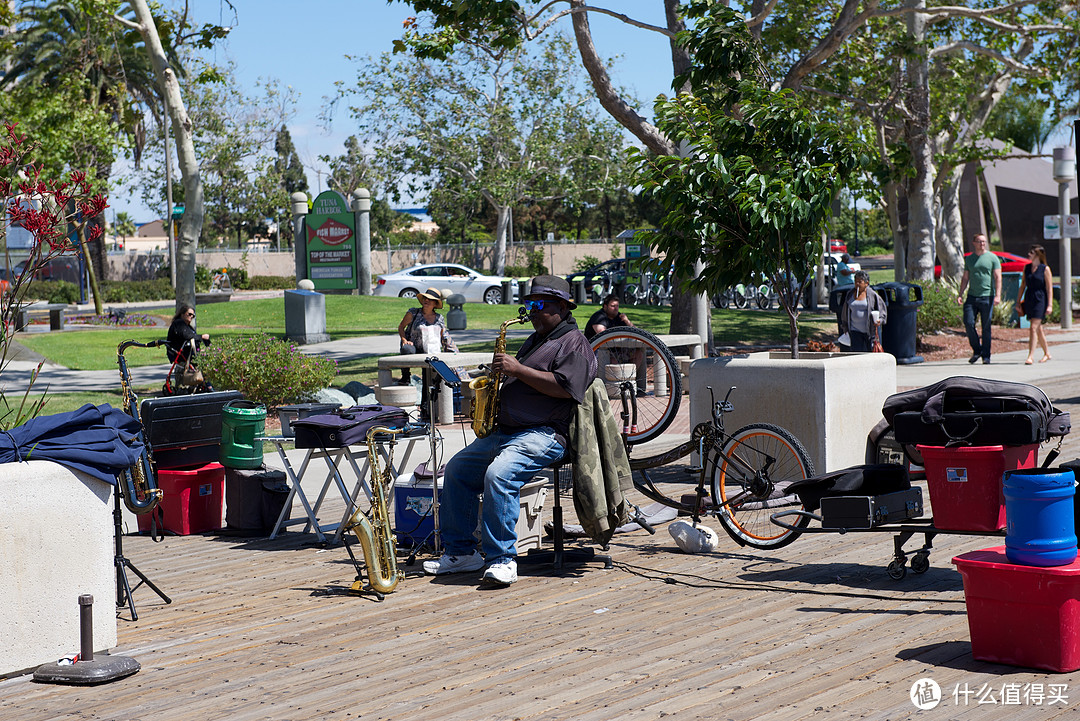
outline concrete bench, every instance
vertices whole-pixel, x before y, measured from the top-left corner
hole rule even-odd
[[[50,325],[50,330],[64,330],[64,312],[69,306],[65,304],[39,303],[34,303],[19,309],[16,313],[15,325],[17,331],[22,331],[30,324],[30,320],[32,315],[40,312],[47,311],[49,315]]]
[[[474,353],[437,353],[411,354],[384,356],[377,360],[379,388],[387,388],[395,384],[395,370],[419,368],[423,370],[427,368],[425,359],[433,355],[439,358],[452,368],[462,367],[470,369],[492,362],[493,352]],[[453,396],[448,387],[440,381],[441,385],[434,421],[440,424],[453,423]]]
[[[683,355],[675,352],[675,348],[687,348],[691,359],[696,359],[704,357],[702,350],[702,342],[700,336],[693,334],[665,334],[667,335],[656,334],[657,338],[672,350],[673,355]]]

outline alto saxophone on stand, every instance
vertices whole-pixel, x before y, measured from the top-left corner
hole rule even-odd
[[[502,374],[491,371],[489,375],[472,380],[468,386],[475,392],[471,411],[472,429],[477,438],[483,438],[491,434],[497,426],[498,418],[499,397],[503,378]],[[528,322],[529,318],[524,306],[518,308],[519,315],[502,323],[495,344],[493,358],[506,351],[506,334],[510,325]]]
[[[127,508],[134,514],[143,514],[151,512],[158,506],[163,496],[163,491],[158,488],[144,431],[140,428],[139,434],[144,450],[137,464],[122,473],[123,486],[122,498]],[[141,424],[138,405],[138,398],[131,386],[131,376],[123,353],[131,346],[150,348],[163,345],[165,341],[157,340],[146,343],[140,343],[134,340],[125,340],[118,345],[118,363],[121,379],[121,387],[123,399],[122,410]]]
[[[392,484],[393,448],[396,442],[396,435],[403,433],[404,429],[375,426],[367,433],[368,455],[372,475],[371,482],[372,497],[369,515],[358,508],[347,523],[346,530],[352,530],[360,543],[364,557],[368,582],[365,587],[360,568],[350,546],[346,542],[345,547],[357,570],[357,577],[350,590],[361,592],[372,592],[381,600],[384,594],[392,592],[401,580],[399,573],[387,502],[387,488]],[[380,435],[389,435],[387,457],[381,467],[376,438]]]

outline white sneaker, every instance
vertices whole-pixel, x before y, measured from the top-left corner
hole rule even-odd
[[[493,564],[487,567],[482,576],[483,581],[505,586],[512,584],[517,580],[517,565],[515,560],[511,559],[507,561]]]
[[[475,550],[470,556],[455,556],[445,553],[437,560],[424,562],[423,567],[426,574],[435,575],[474,571],[481,569],[484,565],[484,558]]]

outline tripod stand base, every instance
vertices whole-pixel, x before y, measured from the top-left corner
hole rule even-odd
[[[591,562],[603,562],[605,570],[613,568],[613,562],[611,557],[603,554],[596,554],[594,549],[590,548],[583,549],[557,550],[548,550],[532,549],[523,557],[518,557],[517,561],[518,565],[537,565],[550,564],[555,571],[561,571],[566,564],[574,565]]]
[[[64,664],[58,663],[48,663],[38,667],[34,673],[34,681],[38,682],[77,685],[91,685],[109,682],[132,675],[141,669],[141,664],[133,658],[122,656],[96,656],[91,660]]]

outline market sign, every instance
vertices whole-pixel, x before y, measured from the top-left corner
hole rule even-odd
[[[311,211],[305,219],[308,263],[308,277],[314,282],[316,290],[343,289],[354,289],[358,287],[355,269],[356,247],[355,216],[350,210],[344,197],[336,191],[328,190],[316,197],[312,204]]]

